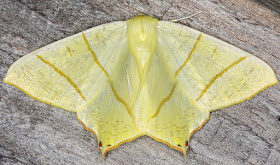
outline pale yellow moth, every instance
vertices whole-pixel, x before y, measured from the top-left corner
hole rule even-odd
[[[58,41],[32,52],[16,61],[9,69],[3,81],[15,86],[33,98],[52,105],[69,111],[76,112],[78,120],[82,122],[85,128],[93,132],[98,139],[99,146],[103,157],[106,152],[125,142],[130,141],[142,135],[147,135],[172,147],[181,151],[185,156],[188,149],[188,143],[193,132],[197,130],[208,120],[210,112],[225,107],[239,103],[252,97],[264,89],[277,83],[275,74],[271,67],[258,58],[242,50],[213,37],[188,27],[179,24],[166,21],[159,21],[151,17],[141,15],[125,21],[114,22],[95,27]]]

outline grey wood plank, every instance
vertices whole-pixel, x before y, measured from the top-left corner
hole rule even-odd
[[[278,164],[280,160],[280,85],[278,84],[265,90],[248,101],[211,113],[210,120],[198,131],[192,137],[188,154],[188,160],[178,151],[171,148],[146,136],[138,138],[131,142],[126,143],[107,153],[104,159],[100,161],[101,155],[98,151],[97,138],[90,132],[85,130],[76,119],[75,113],[65,111],[40,102],[29,97],[16,88],[0,81],[0,164]],[[278,79],[280,75],[280,0],[198,0],[185,1],[181,0],[148,1],[138,0],[113,1],[99,0],[95,1],[85,0],[66,0],[60,1],[52,0],[48,1],[40,0],[0,0],[0,79],[2,80],[10,65],[21,57],[30,52],[55,41],[97,25],[119,20],[125,20],[141,13],[163,20],[177,19],[202,10],[203,13],[187,20],[180,21],[181,23],[223,40],[257,56],[268,63],[274,70]]]

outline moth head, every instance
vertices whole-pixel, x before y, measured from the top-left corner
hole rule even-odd
[[[150,58],[148,58],[155,50],[156,49],[158,36],[157,35],[157,24],[158,20],[154,18],[144,15],[139,15],[135,17],[126,21],[127,23],[127,30],[126,34],[128,43],[129,50],[131,54],[137,57],[141,61],[145,61],[142,63],[144,63]]]

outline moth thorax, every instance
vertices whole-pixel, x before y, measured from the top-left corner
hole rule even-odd
[[[157,24],[158,20],[147,16],[142,15],[135,17],[127,21],[127,37],[129,50],[131,54],[135,56],[141,68],[143,68],[155,50],[157,45]]]

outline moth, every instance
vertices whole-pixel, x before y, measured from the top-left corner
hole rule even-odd
[[[226,107],[247,100],[266,88],[278,82],[274,72],[270,66],[260,59],[234,46],[191,28],[175,23],[167,21],[161,21],[145,15],[140,15],[126,21],[119,21],[98,26],[55,42],[30,53],[16,61],[9,69],[5,77],[4,82],[15,86],[33,98],[60,108],[76,113],[78,119],[85,127],[96,135],[102,156],[108,151],[117,147],[121,144],[132,140],[143,135],[147,135],[180,151],[186,156],[191,135],[202,126],[208,119],[211,111]]]

